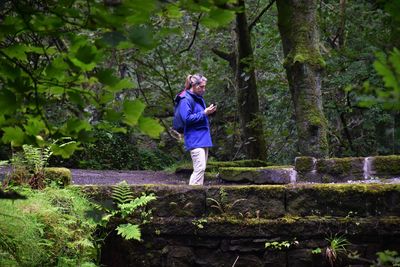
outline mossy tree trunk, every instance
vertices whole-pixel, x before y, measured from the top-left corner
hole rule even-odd
[[[239,116],[242,133],[242,136],[247,157],[251,159],[260,159],[265,160],[266,156],[266,149],[265,140],[263,134],[263,126],[259,109],[259,105],[254,67],[254,60],[250,34],[245,9],[245,4],[244,0],[238,0],[238,6],[242,12],[236,13],[235,36],[236,34],[236,64],[234,64],[236,68],[235,79],[236,79],[237,95],[237,101],[239,112]]]
[[[277,0],[278,14],[278,24],[283,46],[285,61],[284,65],[286,70],[290,90],[295,111],[296,123],[298,134],[298,148],[301,155],[309,156],[322,157],[328,156],[327,130],[327,121],[322,110],[321,80],[320,76],[325,63],[320,54],[318,46],[319,42],[319,38],[316,14],[317,3],[316,0],[305,0],[301,1],[291,0]]]

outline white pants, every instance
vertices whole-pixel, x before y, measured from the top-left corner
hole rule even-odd
[[[206,169],[206,165],[208,157],[208,148],[197,148],[189,151],[192,159],[193,165],[193,172],[190,177],[189,185],[203,185],[204,179],[204,173]]]

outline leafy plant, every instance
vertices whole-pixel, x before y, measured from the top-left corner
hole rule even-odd
[[[289,241],[285,240],[283,241],[278,241],[266,242],[265,244],[265,248],[268,249],[273,249],[278,250],[287,249],[294,245],[298,245],[299,243],[298,241],[294,239],[293,241]]]
[[[219,193],[220,197],[220,201],[217,200],[213,198],[208,197],[207,200],[212,203],[214,203],[209,207],[213,208],[218,211],[221,215],[225,215],[229,213],[233,208],[236,204],[242,201],[244,201],[247,199],[238,199],[232,202],[233,203],[228,203],[228,195],[224,188],[221,187]]]
[[[377,253],[378,258],[376,262],[371,266],[375,267],[379,267],[388,266],[399,267],[400,265],[400,256],[398,252],[396,251],[385,250],[385,251]]]
[[[196,226],[198,229],[202,229],[204,228],[204,224],[208,222],[207,218],[199,218],[201,219],[196,219],[192,220],[192,224]]]
[[[325,251],[325,256],[332,267],[339,261],[341,257],[345,256],[347,253],[347,248],[350,244],[350,242],[343,236],[339,236],[335,235],[325,239],[329,242],[328,246]]]
[[[92,209],[90,203],[77,188],[67,188],[63,189],[48,187],[43,190],[33,190],[27,187],[12,187],[17,192],[27,196],[28,200],[18,200],[12,201],[1,199],[0,204],[0,244],[0,266],[95,266],[97,255],[94,234],[97,224],[85,215]]]
[[[313,255],[314,254],[320,254],[322,252],[321,248],[316,248],[311,251]]]
[[[147,195],[143,193],[141,197],[135,198],[134,197],[126,181],[124,181],[118,184],[117,184],[113,191],[112,198],[117,207],[117,209],[108,212],[102,219],[103,226],[107,227],[108,223],[113,219],[119,218],[119,220],[126,223],[119,224],[116,228],[118,234],[127,240],[132,239],[139,240],[141,239],[140,224],[147,223],[151,215],[151,211],[147,211],[143,209],[148,203],[156,199],[155,195],[151,194]],[[131,220],[136,219],[137,223],[134,224],[128,221],[129,217]],[[139,213],[139,216],[133,219],[132,216]]]

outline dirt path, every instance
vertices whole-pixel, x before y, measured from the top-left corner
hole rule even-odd
[[[189,181],[190,174],[178,174],[161,171],[141,171],[119,170],[97,170],[75,169],[70,169],[72,174],[72,183],[77,185],[94,184],[109,185],[116,184],[125,180],[129,184],[164,184],[187,185]],[[223,184],[225,183],[219,179],[209,179],[205,181],[204,185]],[[0,168],[0,182],[4,179],[6,174],[10,172],[10,168]]]
[[[181,184],[183,185],[188,183],[188,177],[185,175],[177,175],[161,171],[125,171],[97,170],[93,170],[71,169],[73,180],[73,184],[81,185],[86,184],[115,184],[125,180],[130,184]]]
[[[190,174],[180,174],[170,173],[162,171],[131,171],[123,170],[125,171],[111,170],[93,170],[71,169],[72,175],[73,184],[79,185],[90,184],[101,184],[105,185],[116,184],[124,180],[129,184],[164,184],[187,185],[189,181]],[[227,183],[217,178],[213,179],[207,179],[206,177],[204,185],[226,184]]]

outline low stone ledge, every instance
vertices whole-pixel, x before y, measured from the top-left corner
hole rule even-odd
[[[287,184],[291,182],[291,178],[293,174],[293,170],[292,166],[272,166],[268,167],[229,167],[219,168],[219,177],[225,181],[234,182],[248,182],[256,184]]]
[[[317,184],[313,185],[305,185],[293,187],[287,187],[286,196],[286,210],[289,214],[301,216],[315,215],[320,216],[328,215],[335,216],[359,216],[363,217],[368,216],[381,216],[400,215],[400,184]]]
[[[280,185],[252,185],[250,186],[232,186],[210,187],[206,189],[207,207],[206,207],[208,214],[252,218],[275,218],[283,216],[285,213],[285,187]]]
[[[311,157],[302,156],[295,159],[295,170],[298,172],[297,181],[304,182],[316,182],[320,183],[343,182],[351,180],[361,180],[373,178],[380,178],[385,179],[389,178],[400,177],[400,155],[388,155],[390,156],[358,157],[333,158],[323,159],[318,159]]]
[[[389,156],[377,156],[372,158],[372,169],[375,173],[375,175],[379,176],[388,177],[395,176],[400,177],[400,155],[391,155]]]
[[[266,239],[277,238],[288,240],[298,237],[305,240],[320,237],[324,237],[329,233],[345,233],[350,236],[364,235],[376,238],[376,236],[400,236],[400,217],[396,216],[361,218],[350,218],[325,216],[321,217],[315,216],[309,216],[307,217],[286,217],[278,219],[245,219],[214,217],[207,217],[200,228],[194,221],[202,219],[187,220],[183,218],[155,218],[150,224],[143,227],[143,234],[154,235],[156,229],[160,236],[169,236],[173,235],[223,238],[223,237],[236,238],[253,238],[257,240],[261,237]],[[253,242],[262,244],[263,243],[262,242]]]
[[[400,184],[317,184],[295,185],[284,185],[204,186],[172,185],[132,185],[131,189],[135,196],[139,196],[143,193],[153,193],[157,196],[157,200],[149,204],[149,208],[153,208],[153,215],[157,217],[205,217],[210,215],[225,216],[240,218],[256,218],[265,219],[282,217],[286,215],[301,216],[320,215],[348,217],[355,216],[359,217],[374,216],[400,216]],[[112,206],[112,186],[80,186],[88,197],[108,207]]]

